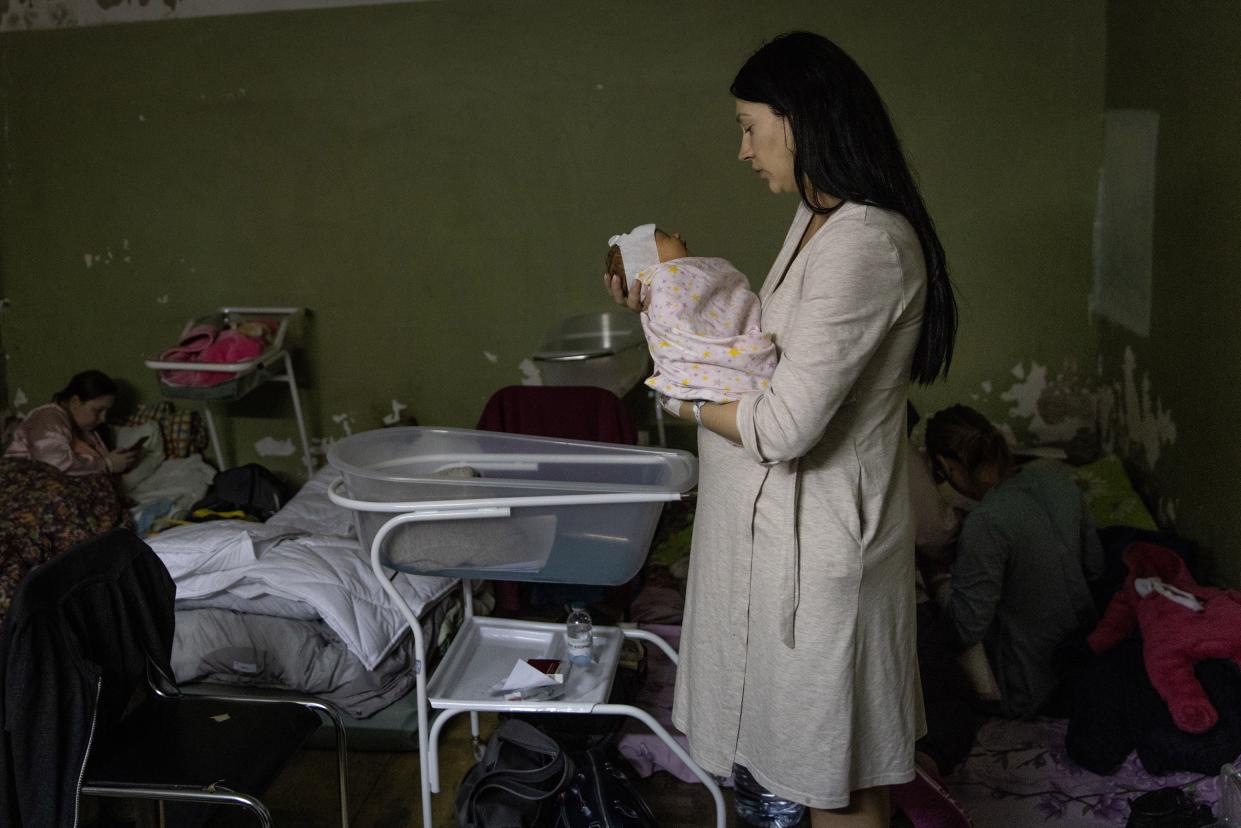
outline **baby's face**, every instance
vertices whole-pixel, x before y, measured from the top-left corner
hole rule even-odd
[[[659,257],[661,263],[689,256],[689,251],[684,241],[679,233],[668,234],[656,228],[655,235],[655,240]]]

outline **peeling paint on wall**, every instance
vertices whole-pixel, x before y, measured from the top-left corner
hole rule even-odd
[[[310,441],[310,452],[313,457],[317,457],[326,458],[327,450],[336,440],[332,437],[313,437]]]
[[[14,395],[13,404],[14,408],[19,409],[28,404],[29,400],[23,389],[17,388]]]
[[[353,435],[352,429],[353,419],[351,415],[346,413],[332,415],[332,420],[342,428],[345,436]]]
[[[1077,372],[1075,363],[1067,362],[1064,370],[1049,379],[1047,367],[1031,361],[1028,371],[1021,363],[1014,367],[1011,373],[1020,380],[1000,394],[1000,398],[1013,404],[1008,413],[1010,418],[1025,420],[1024,427],[1038,443],[1057,443],[1071,440],[1083,430],[1094,431],[1097,427],[1097,406],[1095,390],[1082,381]]]
[[[111,264],[117,257],[112,248],[108,247],[103,253],[84,252],[83,256],[87,269],[91,269],[94,265],[101,264]],[[126,263],[130,263],[132,259],[129,253],[129,243],[128,239],[122,239],[121,252],[121,260]]]
[[[107,24],[167,20],[182,18],[235,15],[309,9],[418,2],[420,0],[161,0],[157,3],[152,0],[18,0],[14,3],[4,0],[0,4],[0,32],[48,29],[58,29]]]
[[[1158,460],[1163,446],[1176,442],[1177,430],[1170,411],[1164,408],[1160,397],[1152,398],[1149,374],[1143,372],[1139,383],[1137,376],[1137,360],[1131,348],[1126,346],[1121,367],[1121,379],[1101,388],[1100,401],[1100,416],[1103,448],[1128,456],[1134,456],[1140,452],[1147,468],[1152,469]]]
[[[383,416],[382,420],[383,424],[389,426],[397,424],[401,418],[401,411],[406,410],[407,406],[394,399],[391,401],[392,409],[391,413]]]
[[[531,358],[525,358],[518,366],[523,375],[521,384],[535,386],[543,384],[541,373],[539,369]]]
[[[490,363],[494,364],[498,362],[498,356],[493,353],[488,351],[484,351],[483,354],[485,359]]]
[[[291,439],[279,440],[273,437],[269,436],[254,442],[254,449],[261,457],[270,457],[275,456],[279,457],[292,456],[295,452],[294,442]]]

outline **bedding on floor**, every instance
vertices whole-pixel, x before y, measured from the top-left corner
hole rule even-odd
[[[1218,775],[1183,772],[1154,776],[1145,771],[1136,753],[1130,753],[1116,772],[1105,776],[1086,771],[1070,758],[1064,744],[1068,720],[1043,718],[1030,721],[989,719],[978,730],[973,750],[964,762],[945,779],[946,786],[978,826],[1006,826],[1012,828],[1050,824],[1070,828],[1127,824],[1130,801],[1145,792],[1167,787],[1181,788],[1198,801],[1213,807],[1218,798]]]
[[[204,682],[253,687],[293,689],[334,704],[344,715],[357,719],[367,718],[408,694],[415,686],[413,636],[406,636],[371,670],[321,620],[292,618],[207,608],[177,610],[172,659],[173,674],[179,683]],[[454,589],[432,603],[420,616],[424,639],[428,644],[428,662],[434,664],[437,652],[430,649],[459,623],[460,592]]]
[[[371,571],[369,552],[355,538],[351,513],[328,500],[327,489],[337,472],[330,468],[319,471],[281,510],[265,523],[225,519],[175,527],[146,539],[168,569],[177,586],[177,627],[172,660],[178,682],[207,680],[284,687],[329,699],[354,717],[366,716],[407,692],[413,680],[413,649],[408,627]],[[456,593],[457,579],[389,573],[393,584],[422,620],[429,650],[435,645],[450,602],[441,599]]]
[[[368,556],[355,539],[298,533],[286,527],[242,521],[222,520],[171,529],[147,540],[176,581],[178,607],[232,609],[252,613],[304,619],[320,617],[369,670],[374,668],[408,630],[405,622],[373,575]],[[455,583],[453,579],[399,574],[391,582],[417,613]]]
[[[143,535],[154,528],[164,528],[204,496],[217,470],[201,458],[206,445],[206,434],[197,411],[177,411],[170,400],[141,406],[121,423],[112,427],[113,444],[125,448],[145,440],[135,465],[121,476],[123,491],[132,502],[130,509],[136,530]]]

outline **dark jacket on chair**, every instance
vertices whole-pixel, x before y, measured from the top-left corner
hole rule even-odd
[[[169,675],[175,587],[164,565],[145,543],[128,530],[116,530],[75,548],[32,570],[21,584],[0,635],[0,825],[58,828],[77,825],[78,790],[92,743],[120,721],[131,702],[131,689],[145,684],[148,657]]]

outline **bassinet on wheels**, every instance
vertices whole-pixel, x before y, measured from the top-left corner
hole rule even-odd
[[[607,702],[624,637],[651,642],[676,663],[677,652],[662,639],[646,631],[606,627],[595,628],[592,664],[571,669],[563,697],[554,701],[507,701],[492,691],[521,658],[566,658],[563,625],[473,616],[470,578],[608,585],[624,584],[642,567],[663,503],[678,500],[697,483],[697,459],[681,450],[564,440],[471,430],[410,427],[364,432],[332,444],[327,459],[343,475],[330,486],[331,500],[354,511],[359,538],[370,547],[373,573],[409,624],[415,640],[423,826],[431,828],[430,793],[440,791],[437,738],[445,722],[461,712],[470,712],[473,737],[479,736],[477,712],[588,713],[630,716],[649,726],[709,789],[716,804],[717,828],[725,826],[723,799],[717,784],[652,716],[637,707]],[[390,581],[384,569],[462,578],[467,619],[428,685],[425,674],[425,647],[416,617]],[[429,708],[441,711],[428,731]]]

